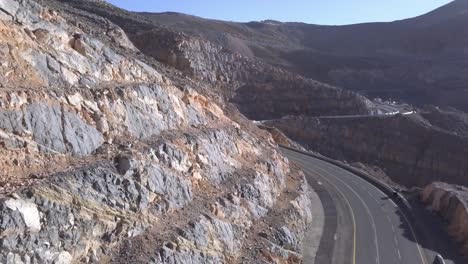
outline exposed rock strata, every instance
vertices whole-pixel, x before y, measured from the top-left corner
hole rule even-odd
[[[112,262],[127,261],[166,263],[204,263],[208,261],[225,262],[229,259],[235,259],[244,251],[243,240],[270,210],[289,210],[277,231],[288,230],[290,236],[269,242],[276,251],[282,252],[284,244],[293,239],[287,251],[300,260],[300,243],[306,224],[311,221],[312,216],[308,206],[308,189],[303,177],[291,175],[284,160],[275,152],[262,152],[261,147],[252,149],[251,145],[256,139],[234,127],[185,131],[184,133],[170,133],[163,138],[145,141],[144,145],[128,149],[125,153],[131,164],[126,170],[118,172],[116,168],[124,159],[116,159],[117,165],[105,160],[53,175],[33,188],[25,188],[12,198],[3,199],[1,204],[2,242],[2,261],[9,263],[10,259],[19,258],[26,262],[50,263],[64,254],[70,255],[72,259],[85,262],[98,263],[110,261],[107,256],[114,255]],[[146,240],[142,248],[133,248],[135,241]],[[281,197],[284,189],[290,190],[292,197]],[[148,234],[154,234],[154,240],[146,241]],[[286,186],[294,183],[299,189]],[[282,201],[284,209],[275,204]],[[272,155],[276,161],[268,160]],[[142,249],[146,256],[140,255]]]
[[[319,82],[304,78],[300,76],[238,54],[228,52],[222,47],[207,41],[179,34],[175,37],[167,35],[172,33],[152,32],[150,33],[144,32],[131,37],[138,47],[142,47],[144,52],[161,60],[183,71],[188,74],[221,88],[219,92],[225,94],[226,98],[236,104],[241,112],[251,119],[260,120],[271,119],[301,113],[315,115],[366,114],[372,112],[373,104],[367,99],[352,92],[348,92]],[[175,40],[172,44],[159,46],[155,39],[171,39],[171,37]],[[152,53],[154,49],[158,49],[158,53],[171,54],[172,59],[168,60]],[[148,34],[154,34],[152,38],[147,39]]]
[[[437,182],[427,186],[421,193],[421,200],[428,205],[430,209],[442,216],[448,222],[448,233],[463,245],[462,250],[465,255],[468,255],[468,229],[467,231],[468,223],[468,189],[464,187]]]
[[[221,107],[208,97],[196,91],[202,86],[209,90],[209,82],[191,86],[195,82],[139,53],[120,28],[106,19],[54,1],[28,0],[22,1],[0,0],[0,36],[4,60],[0,66],[0,167],[0,263],[8,263],[190,263],[263,262],[300,263],[302,256],[302,238],[313,216],[310,210],[310,190],[302,174],[290,168],[287,160],[280,155],[270,135],[256,128],[234,110]],[[80,46],[76,45],[76,34],[80,35]]]
[[[259,120],[283,119],[278,121],[287,134],[316,150],[332,157],[379,166],[394,180],[405,185],[423,186],[435,180],[442,180],[452,183],[467,185],[467,169],[462,158],[466,155],[466,116],[456,110],[424,109],[421,113],[422,118],[411,119],[398,117],[383,120],[379,118],[347,119],[329,119],[309,122],[309,118],[304,119],[306,124],[297,121],[296,116],[318,117],[336,115],[368,114],[373,112],[373,104],[363,96],[302,77],[297,73],[348,89],[395,98],[420,104],[425,102],[466,107],[464,96],[463,82],[467,75],[461,60],[466,54],[460,43],[465,43],[467,39],[453,30],[466,21],[467,2],[462,0],[453,2],[438,10],[417,18],[391,23],[354,25],[339,27],[325,27],[296,23],[282,23],[269,21],[248,23],[244,24],[209,20],[178,14],[131,13],[100,4],[85,7],[74,0],[69,0],[74,6],[84,9],[96,9],[129,33],[130,37],[143,52],[179,69],[194,78],[216,86],[250,119]],[[444,34],[452,35],[454,41],[445,41]],[[129,21],[138,21],[140,29],[136,29]],[[370,36],[369,41],[362,41],[363,35]],[[227,38],[217,38],[221,33]],[[427,32],[434,32],[437,39]],[[390,35],[397,37],[389,39]]]
[[[0,82],[1,86],[26,87],[34,88],[47,86],[68,85],[83,85],[94,86],[99,83],[110,81],[119,82],[131,81],[136,82],[157,81],[161,79],[161,75],[157,71],[137,60],[123,56],[115,52],[109,45],[105,45],[100,39],[86,36],[85,44],[87,52],[86,56],[74,50],[70,42],[76,32],[82,32],[79,27],[71,25],[58,13],[47,9],[40,9],[34,1],[25,1],[20,9],[14,15],[16,23],[6,20],[0,21],[0,37],[3,41],[0,46],[0,51],[4,60],[0,66]],[[37,35],[38,30],[42,30],[41,38]],[[35,36],[27,33],[28,32],[36,32]],[[3,1],[7,3],[14,1]]]
[[[364,114],[372,112],[374,106],[369,100],[353,92],[347,92],[335,87],[309,79],[283,69],[232,51],[217,43],[169,29],[151,21],[140,15],[122,10],[102,3],[83,5],[82,1],[72,0],[67,0],[73,7],[98,13],[106,17],[123,28],[135,44],[143,53],[180,70],[195,79],[209,84],[218,94],[222,94],[226,101],[231,100],[238,105],[239,109],[250,118],[257,120],[279,118],[286,115],[296,114],[302,112],[317,116],[322,115],[349,114]],[[291,87],[295,92],[290,92]],[[285,94],[289,95],[283,98]]]
[[[468,42],[466,25],[468,21],[468,0],[455,0],[423,16],[386,23],[368,23],[338,26],[325,26],[291,22],[266,21],[242,23],[214,20],[170,12],[166,13],[141,13],[140,15],[157,24],[166,26],[174,30],[215,42],[232,51],[238,52],[250,57],[259,59],[311,78],[346,89],[361,91],[373,97],[402,100],[417,105],[430,104],[455,107],[464,111],[468,110],[466,85],[468,81],[467,46]]]
[[[267,122],[267,124],[273,125],[282,131],[288,136],[311,149],[333,158],[355,162],[361,162],[378,166],[384,169],[389,177],[396,182],[408,186],[424,186],[434,181],[441,181],[468,186],[468,165],[465,159],[468,155],[468,141],[464,138],[434,127],[427,121],[415,115],[402,116],[398,115],[391,117],[370,117],[326,118],[292,117]]]

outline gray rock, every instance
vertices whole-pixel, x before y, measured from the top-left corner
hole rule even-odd
[[[60,65],[55,59],[50,56],[48,56],[46,57],[47,61],[47,65],[48,69],[52,71],[54,73],[60,73],[61,70]]]
[[[9,132],[16,134],[21,134],[25,129],[25,128],[22,123],[23,121],[23,115],[21,112],[0,110],[0,128],[1,128]]]
[[[160,167],[153,165],[145,168],[142,174],[147,176],[147,182],[146,186],[148,190],[159,195],[164,198],[164,200],[168,201],[168,208],[164,208],[161,203],[158,204],[161,212],[167,211],[170,208],[178,208],[182,207],[188,203],[192,198],[192,193],[191,182],[186,179],[177,176],[164,170]]]
[[[72,255],[70,253],[66,251],[62,251],[54,258],[53,263],[56,264],[68,264],[72,263],[73,259]]]
[[[99,113],[96,111],[93,116],[94,120],[96,123],[96,129],[100,132],[105,135],[109,133],[109,124],[105,117],[100,113]]]
[[[84,122],[76,114],[61,110],[59,106],[52,106],[40,103],[34,103],[25,107],[24,112],[16,111],[0,111],[0,128],[12,133],[21,134],[27,131],[31,132],[34,140],[38,143],[41,150],[46,152],[51,150],[63,153],[70,152],[75,155],[85,155],[89,154],[100,146],[104,141],[102,135],[93,127]]]
[[[130,132],[135,136],[141,139],[147,138],[153,135],[159,134],[161,131],[165,130],[166,126],[163,122],[158,122],[158,120],[154,118],[150,115],[147,114],[152,111],[145,111],[135,106],[127,104],[126,106],[127,120],[127,126]]]
[[[282,226],[275,234],[275,238],[277,242],[277,244],[286,249],[295,251],[299,249],[299,240],[293,232],[286,226]]]
[[[164,143],[159,146],[156,154],[160,161],[164,163],[168,166],[178,171],[187,172],[192,165],[189,160],[188,153],[185,152],[179,149],[179,147],[169,143]]]
[[[0,0],[0,12],[1,12],[7,15],[12,19],[15,17],[17,12],[19,8],[20,7],[18,2],[13,0]]]
[[[207,248],[213,243],[217,242],[220,244],[216,244],[226,253],[234,253],[239,246],[237,241],[238,241],[235,237],[235,232],[232,224],[215,218],[209,218],[206,216],[201,216],[195,220],[190,222],[187,227],[180,235],[186,239],[194,243],[195,247],[198,249],[202,249]]]
[[[201,216],[191,222],[181,234],[186,239],[192,243],[194,243],[194,248],[188,248],[180,247],[174,248],[162,247],[157,254],[157,256],[153,258],[151,263],[226,263],[227,257],[235,252],[239,246],[235,237],[234,230],[231,224],[217,219]],[[221,252],[217,252],[213,251],[209,252],[208,248],[215,248]]]
[[[11,253],[8,253],[7,257],[6,264],[25,264],[27,263],[23,262],[21,256],[10,252]]]
[[[149,263],[156,264],[162,263],[171,264],[180,264],[184,263],[197,264],[209,264],[226,263],[226,259],[222,256],[215,255],[215,256],[203,253],[204,252],[193,250],[183,250],[179,251],[167,248],[168,247],[163,247],[158,254],[158,256],[153,258]]]
[[[18,86],[30,87],[27,79],[21,86],[0,78],[9,88],[0,95],[0,134],[6,146],[18,148],[32,140],[33,148],[14,150],[32,160],[45,163],[56,158],[61,166],[71,164],[65,171],[47,176],[17,191],[16,199],[0,198],[0,263],[101,263],[121,254],[131,259],[119,263],[141,262],[148,263],[220,263],[235,262],[238,255],[246,251],[243,246],[248,233],[257,226],[258,221],[272,210],[286,176],[283,166],[271,165],[281,161],[267,143],[258,140],[252,131],[242,131],[245,119],[233,124],[208,98],[204,98],[188,87],[197,85],[197,79],[188,79],[137,52],[121,29],[108,20],[74,7],[79,4],[107,9],[108,5],[99,0],[81,1],[21,0],[14,16],[17,23],[6,22],[13,31],[26,39],[28,45],[11,48],[0,43],[0,53],[5,57],[18,54],[26,73],[34,76],[34,87],[16,96],[8,90]],[[237,73],[230,74],[230,66],[216,62],[218,58],[226,62],[234,57],[217,47],[204,43],[184,43],[199,51],[194,58],[175,52],[170,56],[178,66],[193,67],[205,80],[216,81],[218,73],[228,73],[220,77],[229,82]],[[70,35],[76,32],[83,33],[82,43],[87,57],[71,50]],[[287,226],[289,232],[280,232],[282,241],[293,243],[302,229]],[[94,152],[103,142],[103,133],[108,142],[121,143],[128,146],[122,155],[116,145],[107,144]],[[0,66],[8,71],[16,61],[5,60]],[[153,68],[138,60],[137,56],[165,74],[164,78]],[[36,169],[48,172],[47,165],[39,164]],[[11,16],[6,12],[0,11],[1,18]],[[95,155],[81,159],[70,156]],[[0,0],[0,4],[13,3],[9,0]],[[204,63],[206,53],[212,62]],[[11,77],[24,78],[15,72]],[[114,164],[108,157],[117,157]],[[299,214],[291,214],[296,223],[296,218]],[[35,153],[36,142],[40,151]],[[168,43],[174,47],[180,43]]]
[[[85,155],[89,154],[99,147],[104,141],[102,135],[93,127],[85,123],[75,114],[68,112],[63,112],[63,131],[68,151],[75,155]]]
[[[35,103],[26,107],[25,111],[24,122],[29,130],[33,133],[33,139],[41,145],[47,148],[63,153],[67,151],[62,132],[62,116],[61,109],[57,106],[50,106],[43,104]]]
[[[20,199],[10,199],[6,201],[5,200],[5,205],[10,209],[19,211],[21,214],[24,222],[31,232],[36,232],[40,231],[41,227],[39,212],[37,208],[36,204]]]

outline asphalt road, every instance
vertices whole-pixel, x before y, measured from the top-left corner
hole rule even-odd
[[[292,161],[299,165],[309,177],[309,181],[317,181],[313,183],[322,186],[329,193],[335,204],[336,211],[330,210],[325,216],[325,223],[329,218],[333,220],[336,228],[328,228],[336,233],[332,236],[334,241],[330,242],[330,236],[323,235],[316,259],[323,259],[315,263],[357,264],[431,264],[432,260],[428,262],[424,251],[420,246],[412,226],[410,226],[405,216],[400,211],[397,205],[382,192],[374,186],[354,174],[328,163],[293,151],[283,149],[284,154]]]

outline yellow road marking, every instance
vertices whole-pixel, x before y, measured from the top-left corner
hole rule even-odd
[[[318,176],[324,180],[336,189],[343,198],[345,201],[350,211],[353,225],[353,247],[352,260],[352,264],[356,264],[356,226],[355,215],[351,205],[349,201],[342,191],[334,184],[324,177],[316,174],[311,170],[307,168],[302,168],[304,169],[310,173],[311,173]],[[290,158],[297,161],[302,161],[302,160],[295,158]]]
[[[310,163],[307,163],[314,168],[314,169],[319,170],[328,175],[331,177],[335,178],[350,190],[360,201],[363,205],[366,211],[370,218],[374,232],[374,241],[376,248],[377,259],[377,264],[381,263],[380,262],[380,258],[378,242],[377,231],[375,220],[367,204],[366,203],[354,189],[342,180],[337,176],[334,176],[334,174],[325,169],[321,168]]]
[[[423,264],[428,264],[427,260],[425,256],[422,252],[419,241],[413,228],[411,224],[408,220],[406,216],[396,204],[395,204],[392,199],[391,201],[398,209],[401,213],[409,227],[413,237],[416,241],[416,246],[420,257]],[[336,189],[337,189],[340,194],[340,195],[344,197],[347,203],[353,217],[353,223],[355,231],[354,234],[354,247],[353,260],[353,264],[355,264],[355,253],[356,245],[355,238],[356,232],[354,214],[351,207],[349,202],[341,191],[332,183],[325,178],[326,177],[318,176],[324,179]],[[371,185],[381,193],[385,195],[382,191],[375,187],[374,185],[370,184]],[[296,158],[292,158],[294,159],[308,163],[309,162]],[[355,176],[363,181],[365,181],[364,180],[357,176]],[[342,169],[344,171],[351,174],[353,174],[347,171]],[[323,162],[329,164],[328,162],[322,161]],[[310,171],[312,171],[309,169],[305,169]],[[303,155],[305,154],[300,154]]]
[[[404,212],[402,212],[400,208],[394,201],[390,199],[391,203],[401,212],[401,214],[404,218],[409,227],[413,237],[416,241],[416,246],[420,257],[423,264],[424,264],[428,263],[426,258],[424,254],[422,252],[419,241],[413,228],[410,222],[407,218]],[[379,189],[374,186],[375,185],[369,184],[373,187],[383,195],[386,196],[386,194],[384,193]],[[343,169],[341,169],[345,172],[351,174],[353,173],[351,173]],[[363,181],[365,181],[359,177],[356,178],[358,178]]]

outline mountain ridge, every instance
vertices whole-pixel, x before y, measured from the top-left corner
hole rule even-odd
[[[424,15],[399,21],[379,23],[370,23],[340,26],[324,26],[299,23],[283,23],[279,25],[271,25],[259,22],[239,23],[206,20],[191,16],[188,20],[180,19],[171,22],[170,15],[146,14],[144,16],[155,23],[195,36],[204,38],[244,55],[257,58],[266,62],[323,82],[343,88],[361,92],[371,97],[378,97],[401,100],[421,106],[427,104],[456,107],[462,110],[468,110],[468,103],[461,99],[468,95],[462,84],[468,80],[466,76],[468,52],[464,49],[468,44],[466,25],[468,21],[468,1],[457,0]]]

